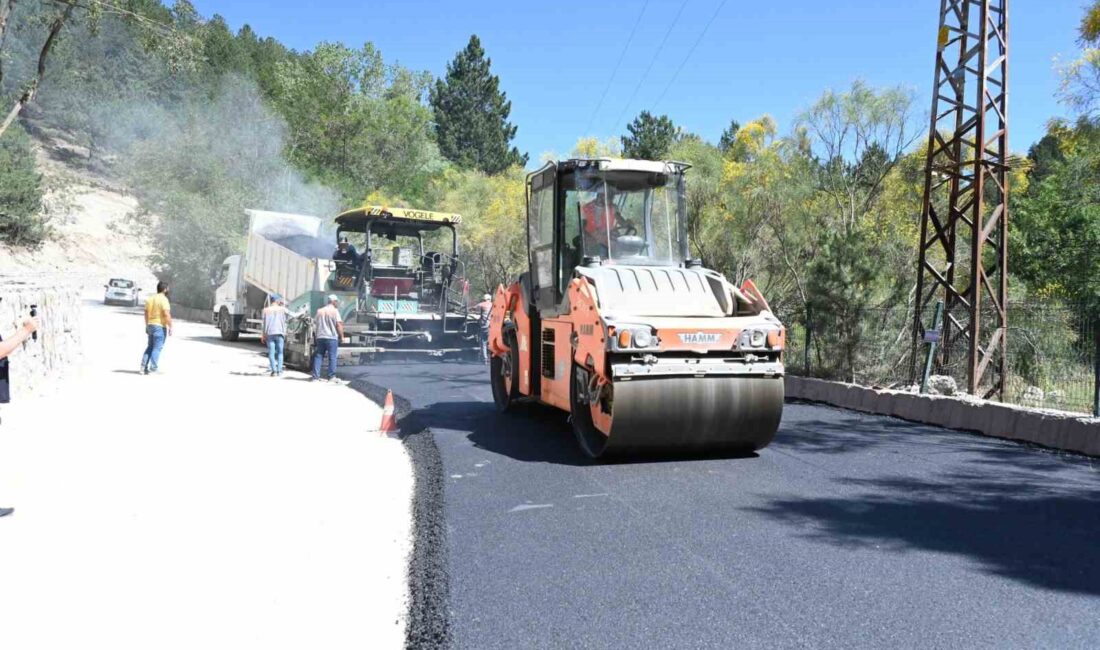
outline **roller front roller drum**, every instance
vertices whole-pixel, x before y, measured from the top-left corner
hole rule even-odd
[[[592,458],[668,453],[747,453],[764,448],[772,441],[780,423],[784,398],[783,377],[678,377],[646,378],[615,381],[594,404],[580,386],[585,375],[574,372],[572,426],[582,449]]]

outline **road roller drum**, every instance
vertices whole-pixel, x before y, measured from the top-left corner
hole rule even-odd
[[[605,408],[601,401],[577,403],[572,419],[573,429],[586,453],[594,457],[665,453],[724,452],[733,454],[752,452],[766,447],[773,439],[780,423],[784,397],[783,379],[779,377],[766,378],[724,377],[668,377],[614,382],[610,387],[610,425],[605,432],[595,423],[600,420],[599,413],[594,419],[593,412]]]

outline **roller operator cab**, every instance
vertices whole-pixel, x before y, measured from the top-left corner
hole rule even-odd
[[[657,452],[748,452],[766,447],[775,435],[782,414],[785,330],[751,280],[738,287],[689,257],[685,215],[685,173],[689,166],[678,162],[597,159],[549,163],[527,178],[527,219],[529,270],[510,286],[497,288],[490,321],[491,381],[495,402],[503,412],[519,401],[538,401],[567,411],[580,446],[591,457]]]

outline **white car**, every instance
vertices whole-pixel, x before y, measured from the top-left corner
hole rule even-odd
[[[140,298],[140,290],[133,281],[119,278],[113,278],[105,285],[104,304],[119,304],[133,307],[137,306]]]

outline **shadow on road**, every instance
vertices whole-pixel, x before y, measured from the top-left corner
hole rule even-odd
[[[603,464],[638,464],[722,459],[747,460],[759,457],[757,453],[680,453],[638,454],[623,457],[592,460],[581,451],[564,412],[538,404],[523,404],[508,413],[498,413],[492,403],[477,401],[438,402],[424,408],[411,410],[401,422],[402,431],[415,433],[430,427],[435,433],[438,440],[444,440],[452,432],[462,434],[478,448],[523,462],[546,463],[576,466]]]
[[[238,342],[223,341],[216,333],[210,336],[181,336],[185,340],[197,342],[239,350],[244,349],[251,349],[256,352],[261,352],[266,354],[266,347],[261,344],[258,337],[241,338]]]
[[[911,424],[896,419],[852,417],[832,422],[791,419],[777,437],[775,447],[826,454],[861,454],[870,447],[884,455],[882,476],[867,478],[837,477],[837,493],[826,497],[786,496],[751,509],[789,525],[792,533],[821,543],[850,548],[871,548],[898,553],[923,551],[967,557],[986,572],[1042,588],[1100,596],[1100,556],[1095,547],[1100,535],[1100,477],[1091,459],[1058,454],[1003,441]],[[934,461],[939,454],[950,454],[950,462],[937,463],[930,479],[891,475],[891,465],[910,457]]]
[[[995,493],[974,494],[993,485],[964,479],[953,484],[898,480],[868,481],[865,486],[873,490],[854,498],[794,498],[773,500],[766,506],[754,509],[791,525],[802,536],[842,547],[874,547],[893,552],[917,550],[966,556],[979,564],[986,572],[1044,588],[1100,596],[1100,559],[1094,546],[1100,534],[1100,490],[1038,494],[1021,484],[996,483]]]
[[[228,373],[233,376],[250,377],[271,377],[270,370],[264,369],[263,370],[245,371],[235,370]]]
[[[564,415],[553,410],[531,405],[520,409],[515,413],[498,413],[491,402],[471,401],[437,402],[423,408],[410,410],[400,421],[401,431],[413,434],[430,428],[440,442],[445,441],[448,435],[463,435],[477,447],[520,461],[569,465],[587,465],[592,463],[579,449],[565,423]]]

